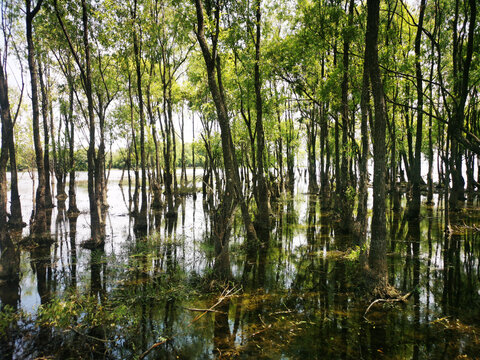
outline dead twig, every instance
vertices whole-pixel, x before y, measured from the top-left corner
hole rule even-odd
[[[197,312],[212,312],[222,314],[226,314],[226,312],[221,311],[213,309],[207,309],[191,308],[185,307],[186,310]]]
[[[76,333],[77,334],[90,339],[104,343],[108,343],[113,341],[111,340],[106,339],[102,339],[89,335],[85,334],[79,331],[72,327],[68,327],[67,329],[72,331]]]
[[[202,313],[196,316],[190,323],[187,328],[204,316],[207,312],[224,313],[219,311],[215,310],[215,307],[222,303],[226,298],[233,296],[239,292],[242,289],[240,288],[237,289],[234,287],[230,289],[227,286],[222,292],[217,302],[208,309],[191,309],[187,308],[188,310],[195,311],[202,311]],[[139,356],[139,360],[144,359],[151,351],[167,342],[172,339],[176,335],[172,335],[172,336],[168,338],[154,344]]]
[[[291,310],[288,310],[284,311],[280,311],[269,313],[269,316],[275,315],[288,314],[294,312]]]
[[[271,328],[272,326],[272,324],[269,324],[269,325],[263,328],[249,336],[249,338],[253,337]]]
[[[384,299],[377,299],[372,302],[367,308],[363,316],[367,321],[366,316],[369,311],[373,306],[374,305],[378,303],[393,303],[400,302],[405,303],[411,295],[412,293],[412,291],[398,298]]]

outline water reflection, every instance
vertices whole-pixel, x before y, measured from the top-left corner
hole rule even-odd
[[[11,314],[17,311],[20,301],[20,252],[18,248],[15,244],[15,236],[12,242],[12,237],[7,233],[6,228],[0,231],[0,312]],[[12,359],[15,351],[15,342],[18,338],[15,334],[15,324],[5,324],[3,329],[0,333],[0,358],[8,359]]]
[[[0,284],[0,297],[2,313],[8,306],[34,314],[30,319],[15,319],[4,332],[0,348],[1,358],[31,358],[37,356],[135,358],[159,343],[145,358],[294,358],[453,358],[463,356],[475,357],[480,351],[478,336],[480,324],[480,236],[475,224],[480,220],[480,211],[473,207],[467,208],[461,219],[449,218],[451,231],[446,234],[442,200],[435,198],[436,207],[423,208],[421,222],[407,221],[402,209],[388,214],[388,272],[393,285],[403,292],[414,292],[406,305],[376,307],[368,314],[368,321],[363,318],[366,305],[357,293],[360,264],[354,239],[336,232],[336,218],[319,196],[303,195],[301,187],[296,189],[294,197],[280,198],[273,204],[273,229],[253,251],[245,251],[241,218],[233,220],[227,263],[215,256],[210,207],[201,196],[179,198],[176,217],[166,217],[162,209],[147,213],[148,227],[136,227],[127,194],[123,197],[121,187],[109,186],[109,209],[105,214],[108,225],[104,249],[88,250],[79,246],[90,234],[88,213],[67,216],[64,203],[58,203],[52,214],[51,241],[34,245],[16,246],[20,239],[12,240],[12,247],[3,247],[1,255],[2,279],[9,278]],[[79,312],[68,325],[77,331],[35,323],[37,309],[60,300],[67,302],[71,293],[83,305],[87,298],[95,304]],[[79,182],[77,201],[81,210],[88,209],[86,190]],[[95,311],[101,314],[95,323],[85,321]],[[211,282],[212,278],[229,278],[233,283]],[[236,290],[218,302],[226,288]]]

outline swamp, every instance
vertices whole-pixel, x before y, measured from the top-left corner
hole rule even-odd
[[[1,0],[0,91],[1,138],[0,157],[0,359],[479,359],[480,346],[480,31],[476,0],[196,0],[182,1],[170,0]]]
[[[1,350],[2,358],[104,358],[125,359],[138,358],[155,344],[160,344],[144,358],[200,359],[209,358],[325,358],[391,358],[395,359],[412,358],[475,358],[480,351],[479,324],[480,279],[479,275],[480,233],[475,226],[480,217],[477,199],[467,207],[460,226],[451,233],[444,233],[443,199],[435,197],[438,206],[422,208],[422,221],[414,224],[406,220],[406,211],[387,213],[388,275],[390,283],[403,293],[413,292],[406,303],[378,303],[365,314],[369,303],[357,288],[360,249],[350,237],[334,231],[338,222],[332,210],[323,210],[319,196],[306,194],[307,186],[303,178],[298,179],[295,195],[282,198],[274,206],[274,223],[270,238],[249,260],[243,248],[244,236],[239,215],[234,219],[230,244],[229,282],[218,282],[212,275],[215,260],[210,211],[200,197],[186,196],[179,204],[177,217],[167,218],[155,212],[150,213],[151,235],[144,236],[135,232],[129,212],[126,190],[115,183],[121,172],[115,171],[111,176],[113,183],[109,188],[110,207],[107,213],[105,247],[99,250],[84,249],[80,243],[90,235],[89,218],[87,212],[71,217],[61,205],[51,211],[52,241],[42,245],[23,242],[9,258],[17,278],[0,286],[0,298],[3,310],[0,325],[5,338]],[[88,208],[86,187],[78,185],[79,208]],[[25,173],[19,184],[26,194],[31,193],[31,179]]]

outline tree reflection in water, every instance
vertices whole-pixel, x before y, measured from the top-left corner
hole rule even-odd
[[[186,197],[177,203],[178,217],[166,217],[163,211],[153,210],[147,216],[148,228],[135,227],[135,218],[129,216],[128,202],[122,200],[121,189],[111,186],[109,190],[110,207],[106,213],[109,231],[104,248],[89,250],[79,246],[89,235],[88,213],[67,217],[63,205],[55,208],[51,239],[34,246],[20,245],[21,239],[12,237],[11,246],[2,246],[1,259],[2,279],[0,293],[2,315],[8,307],[30,313],[32,317],[17,315],[2,332],[1,358],[33,357],[37,356],[121,358],[137,357],[156,344],[146,358],[303,358],[406,358],[474,356],[480,352],[479,334],[480,288],[479,273],[480,243],[474,225],[480,218],[478,210],[468,209],[461,222],[450,217],[452,233],[444,234],[444,218],[441,199],[435,199],[437,206],[423,209],[421,222],[407,221],[402,210],[388,214],[388,276],[394,286],[403,292],[414,291],[406,305],[373,307],[365,321],[363,314],[368,305],[357,292],[358,278],[361,268],[361,254],[354,239],[339,233],[334,213],[315,195],[304,195],[298,190],[294,198],[278,199],[273,205],[272,230],[254,248],[245,249],[240,218],[233,220],[228,252],[216,258],[212,238],[211,207],[199,198]],[[35,314],[50,304],[51,315],[58,314],[62,321],[37,322]],[[224,289],[235,289],[234,293],[217,303]],[[78,200],[84,195],[79,187]],[[204,312],[215,304],[214,311]]]

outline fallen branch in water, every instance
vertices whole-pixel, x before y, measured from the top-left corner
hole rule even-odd
[[[67,330],[70,330],[76,333],[77,334],[90,339],[101,342],[106,343],[112,342],[112,340],[98,338],[87,334],[85,334],[79,331],[72,327],[68,327]]]
[[[226,312],[221,311],[213,309],[207,309],[191,308],[185,307],[186,310],[197,312],[212,312],[222,314],[226,314]]]
[[[272,324],[269,324],[269,325],[254,333],[249,336],[249,338],[251,338],[271,328],[272,326]]]
[[[411,295],[412,293],[412,291],[398,298],[382,299],[377,299],[372,302],[367,308],[363,316],[366,319],[365,317],[369,311],[372,307],[374,305],[378,303],[393,303],[400,302],[405,303]]]
[[[256,332],[250,335],[248,338],[251,338],[271,328],[272,326],[272,324],[266,325],[261,316],[260,314],[259,317],[259,318],[262,323],[263,327],[263,328]]]
[[[470,226],[465,223],[465,221],[463,221],[463,225],[449,225],[447,229],[446,228],[447,233],[452,234],[457,234],[461,235],[462,234],[466,231],[468,230],[478,232],[480,232],[480,227],[476,226],[477,225]]]
[[[285,314],[289,314],[293,312],[292,310],[287,310],[285,311],[280,311],[269,313],[269,316],[276,315]]]
[[[197,321],[207,313],[209,312],[220,313],[224,313],[220,311],[215,310],[215,307],[222,303],[225,299],[234,295],[238,293],[241,290],[234,287],[229,290],[227,286],[222,292],[217,302],[208,309],[191,309],[187,308],[188,310],[195,311],[201,311],[202,313],[196,316],[190,323],[187,328],[191,326],[195,322]],[[139,356],[139,360],[143,359],[154,349],[162,345],[173,338],[176,335],[172,335],[172,336],[160,342],[154,344],[143,353]]]

